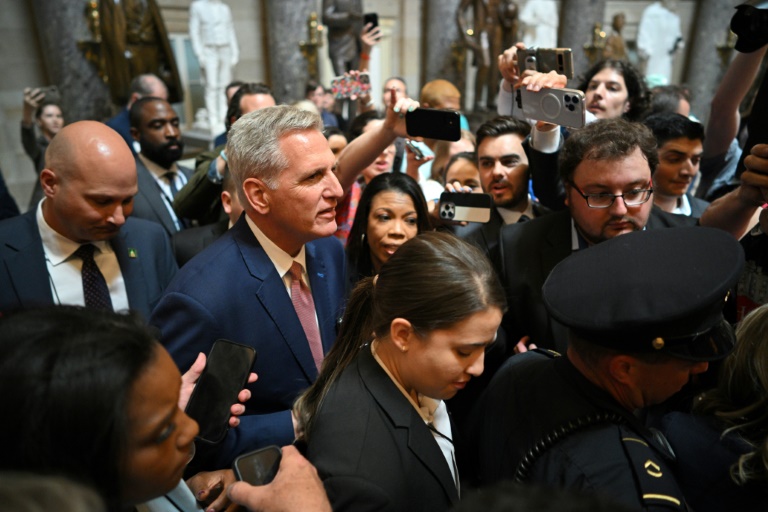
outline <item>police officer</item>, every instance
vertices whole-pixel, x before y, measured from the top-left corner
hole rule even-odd
[[[694,375],[707,371],[709,362],[723,358],[734,344],[733,332],[722,316],[722,308],[743,267],[743,251],[731,235],[711,228],[687,227],[633,232],[577,252],[557,265],[543,286],[543,297],[550,314],[569,329],[569,346],[564,356],[534,350],[513,357],[501,368],[476,406],[469,437],[477,454],[476,468],[482,484],[509,478],[599,494],[640,510],[687,510],[686,503],[669,468],[674,456],[662,436],[642,423],[635,414],[676,394]]]

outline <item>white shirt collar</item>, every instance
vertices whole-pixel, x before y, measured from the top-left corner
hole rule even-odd
[[[296,261],[302,265],[305,284],[308,284],[306,262],[306,252],[304,244],[295,258],[280,248],[264,234],[246,213],[246,220],[252,232],[267,255],[274,265],[281,278],[289,271],[294,261]]]
[[[690,203],[686,195],[684,194],[679,197],[677,203],[677,207],[670,213],[683,215],[690,216],[692,212]]]

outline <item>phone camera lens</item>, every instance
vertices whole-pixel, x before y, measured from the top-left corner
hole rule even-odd
[[[571,100],[571,96],[566,94],[565,96],[564,94],[564,99],[566,103],[569,103]]]
[[[575,104],[577,104],[579,101],[579,97],[577,96],[573,96],[572,98],[572,102]]]
[[[575,106],[573,104],[569,104],[565,106],[567,107],[566,108],[572,112],[575,110]]]

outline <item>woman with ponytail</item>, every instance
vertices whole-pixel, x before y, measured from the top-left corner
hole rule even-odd
[[[337,341],[325,360],[318,381],[297,401],[294,410],[310,461],[317,467],[335,511],[340,510],[445,511],[458,501],[461,486],[455,458],[451,425],[443,400],[453,397],[471,378],[482,374],[485,348],[493,342],[505,307],[504,294],[490,264],[479,251],[448,233],[423,233],[405,243],[382,267],[378,276],[361,280],[350,297]]]

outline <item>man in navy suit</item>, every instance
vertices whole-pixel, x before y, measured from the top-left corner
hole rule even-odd
[[[271,444],[285,445],[295,439],[291,408],[296,397],[316,379],[320,362],[333,343],[337,319],[342,315],[345,286],[345,258],[342,244],[332,236],[336,229],[335,208],[344,193],[336,174],[343,180],[362,171],[398,136],[405,136],[404,109],[415,108],[413,100],[400,100],[395,109],[390,109],[384,124],[356,139],[336,161],[323,134],[321,117],[289,106],[268,107],[242,116],[230,129],[226,155],[245,213],[232,228],[183,267],[153,311],[150,322],[161,329],[161,340],[180,368],[187,368],[200,352],[208,353],[215,339],[222,338],[255,347],[258,355],[254,368],[260,379],[249,387],[252,394],[238,428],[230,431],[221,445],[215,447],[215,460],[206,460],[200,449],[195,459],[209,467],[228,467],[236,455]],[[297,299],[305,296],[308,287],[315,312],[294,305]],[[298,280],[296,270],[295,263],[301,265]]]
[[[21,216],[0,221],[0,313],[15,309],[54,304],[87,304],[81,272],[84,260],[74,253],[82,246],[93,245],[93,259],[105,282],[112,308],[117,311],[129,308],[140,311],[146,318],[177,270],[170,245],[161,227],[151,222],[130,218],[137,186],[133,156],[118,134],[103,124],[90,121],[81,121],[63,128],[48,148],[45,167],[39,176],[45,197],[38,207]]]
[[[165,99],[151,97],[145,97],[136,101],[131,108],[131,134],[140,145],[141,151],[136,158],[136,164],[138,179],[138,193],[135,198],[133,216],[156,222],[163,226],[169,237],[189,226],[186,220],[178,216],[172,206],[174,197],[187,182],[192,174],[192,170],[176,164],[183,154],[184,143],[181,137],[179,116]]]
[[[184,267],[171,284],[153,312],[150,323],[162,329],[161,340],[180,367],[188,367],[200,352],[208,353],[215,339],[224,338],[256,348],[258,355],[254,368],[260,379],[250,387],[252,394],[238,428],[230,432],[218,451],[218,458],[210,463],[223,467],[229,465],[236,454],[270,444],[288,445],[294,438],[294,430],[290,409],[296,396],[317,377],[317,349],[327,353],[335,338],[335,327],[343,306],[345,260],[342,245],[332,236],[336,229],[335,208],[342,195],[342,189],[334,173],[335,159],[321,131],[322,124],[318,116],[287,106],[279,106],[260,110],[242,117],[231,129],[227,151],[229,163],[245,213],[231,229]],[[323,344],[314,348],[292,302],[294,278],[289,270],[295,261],[302,265],[300,286],[309,288],[314,303],[313,328]]]

